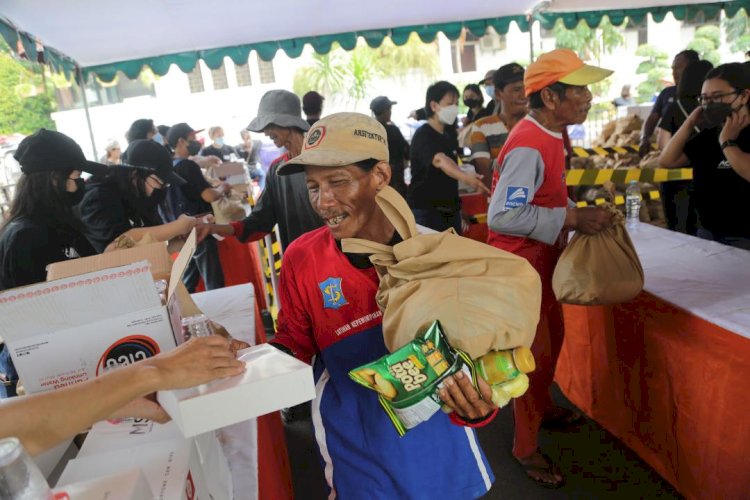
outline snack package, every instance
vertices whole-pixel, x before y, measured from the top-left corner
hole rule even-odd
[[[471,377],[476,388],[476,370],[470,357],[465,353],[450,346],[439,322],[435,320],[427,331],[399,349],[377,360],[350,371],[349,375],[356,382],[378,393],[380,402],[401,437],[409,430],[430,418],[444,406],[438,394],[445,379],[461,370]]]

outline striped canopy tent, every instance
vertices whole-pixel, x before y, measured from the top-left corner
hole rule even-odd
[[[676,18],[692,20],[701,13],[710,19],[723,10],[731,17],[742,7],[750,12],[750,0],[708,2],[704,0],[623,0],[617,9],[601,9],[607,3],[593,0],[476,0],[468,4],[451,0],[382,0],[378,2],[363,2],[348,0],[279,0],[273,1],[197,0],[68,0],[4,0],[0,17],[0,33],[14,50],[21,44],[29,58],[36,59],[38,40],[45,46],[44,60],[56,70],[70,73],[80,71],[83,78],[95,75],[104,82],[113,81],[118,71],[134,79],[145,66],[158,75],[164,75],[172,64],[189,73],[201,58],[212,69],[218,68],[226,56],[238,64],[246,63],[253,49],[263,60],[271,60],[280,49],[291,57],[298,57],[307,43],[320,54],[327,53],[335,43],[348,50],[353,49],[361,36],[371,47],[378,47],[387,36],[397,45],[405,44],[412,32],[429,43],[441,32],[451,39],[459,38],[464,28],[481,37],[491,25],[499,35],[507,32],[513,22],[523,31],[529,31],[532,23],[537,22],[549,30],[560,18],[569,29],[584,20],[592,27],[597,26],[606,15],[614,25],[620,25],[630,19],[639,24],[649,13],[659,23],[670,11]]]

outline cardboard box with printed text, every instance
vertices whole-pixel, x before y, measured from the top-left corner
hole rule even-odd
[[[179,336],[183,297],[187,297],[188,309],[191,301],[181,282],[181,277],[195,250],[196,239],[194,231],[187,240],[174,264],[170,266],[165,244],[154,244],[51,265],[49,271],[54,280],[0,292],[0,334],[6,342],[20,379],[29,394],[64,387],[93,378],[109,369],[130,364],[174,348]],[[167,306],[163,306],[154,284],[154,278],[163,278],[169,272]]]

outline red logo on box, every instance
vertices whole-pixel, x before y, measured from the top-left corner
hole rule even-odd
[[[186,479],[185,490],[185,495],[187,500],[195,500],[196,497],[195,492],[195,487],[194,482],[192,478],[191,471],[189,471]]]
[[[122,366],[126,366],[141,360],[154,356],[160,352],[159,346],[155,340],[145,335],[133,335],[118,340],[107,349],[101,357],[97,365],[96,373],[97,377],[101,372],[103,373],[108,370]]]

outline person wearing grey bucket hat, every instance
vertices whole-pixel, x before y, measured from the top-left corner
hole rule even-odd
[[[301,102],[298,96],[293,93],[286,90],[278,89],[269,91],[263,95],[259,104],[258,114],[248,125],[247,129],[253,132],[264,132],[267,127],[272,126],[283,128],[297,128],[305,133],[309,129],[309,125],[301,116]]]
[[[258,240],[273,231],[274,226],[278,225],[282,248],[285,248],[298,237],[307,232],[321,227],[323,222],[310,205],[304,173],[280,177],[278,171],[284,164],[301,153],[305,137],[304,132],[309,129],[309,125],[301,116],[301,105],[299,97],[287,90],[273,90],[266,93],[261,99],[257,116],[248,126],[248,130],[255,132],[262,132],[273,140],[276,146],[285,148],[286,152],[272,162],[268,172],[265,189],[261,194],[250,215],[243,220],[224,225],[213,225],[212,232],[222,236],[235,236],[241,241],[245,242]]]

